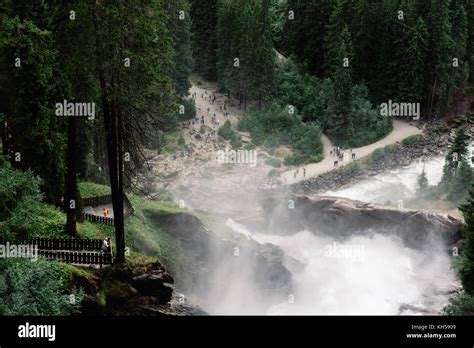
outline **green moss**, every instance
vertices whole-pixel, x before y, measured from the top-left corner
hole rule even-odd
[[[106,290],[104,287],[99,293],[98,300],[99,306],[104,307],[106,306]]]
[[[111,194],[111,190],[109,186],[105,185],[102,185],[89,182],[79,182],[78,184],[79,188],[82,198],[86,198],[105,195]]]

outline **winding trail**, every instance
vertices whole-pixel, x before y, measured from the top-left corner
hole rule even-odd
[[[239,101],[218,92],[214,84],[205,82],[201,85],[193,85],[190,91],[190,96],[195,96],[196,114],[200,121],[188,121],[182,124],[181,134],[192,151],[192,154],[177,154],[176,158],[166,153],[156,155],[151,162],[157,176],[156,184],[172,193],[175,200],[184,200],[188,207],[229,216],[237,216],[248,210],[257,211],[259,208],[257,203],[262,194],[270,194],[271,190],[283,186],[287,186],[333,170],[335,158],[329,153],[334,146],[326,136],[322,136],[324,159],[319,163],[310,164],[299,168],[298,173],[294,178],[295,167],[283,167],[280,177],[269,177],[269,172],[275,168],[264,162],[266,158],[272,156],[263,150],[258,150],[256,167],[246,164],[224,165],[216,160],[217,151],[227,145],[218,142],[216,134],[218,127],[217,122],[212,123],[210,115],[215,114],[220,126],[228,119],[234,129],[245,111],[239,107]],[[357,160],[371,154],[375,149],[399,142],[408,136],[422,133],[421,130],[407,122],[394,120],[394,130],[389,135],[377,142],[363,147],[353,149]],[[251,140],[249,133],[238,132],[244,143]],[[290,152],[289,148],[281,146],[279,150],[279,158]],[[202,115],[206,126],[203,133],[200,132]],[[226,119],[223,108],[224,102],[226,103],[226,111],[232,115]],[[339,166],[347,165],[350,161],[339,162]],[[211,103],[208,96],[216,97],[215,102]],[[303,168],[307,170],[303,177]]]
[[[287,184],[297,183],[312,177],[318,176],[335,168],[334,162],[337,158],[335,156],[331,156],[330,152],[334,146],[328,138],[323,135],[322,138],[324,148],[323,152],[324,158],[321,162],[307,165],[300,168],[295,179],[295,170],[289,170],[281,174],[283,181]],[[406,122],[398,120],[394,120],[392,132],[384,138],[372,144],[357,148],[352,149],[352,152],[355,153],[357,160],[372,154],[375,149],[379,148],[399,142],[409,136],[421,134],[422,130]],[[350,158],[351,154],[350,150],[345,150],[349,159],[338,163],[338,167],[347,165],[353,162]],[[306,175],[303,174],[303,168],[306,168]]]
[[[226,119],[219,107],[224,105],[224,100],[227,100],[227,111],[230,111],[231,115],[229,119],[233,127],[236,128],[238,120],[243,114],[243,110],[238,108],[236,100],[228,99],[225,95],[216,92],[215,87],[210,85],[205,88],[199,86],[193,85],[190,90],[191,94],[196,93],[196,97],[195,102],[198,116],[204,115],[208,126],[210,123],[210,119],[207,115],[207,109],[216,114],[220,126],[223,125]],[[330,152],[334,147],[329,138],[324,135],[322,136],[323,146],[323,154],[324,158],[321,162],[310,164],[300,168],[296,176],[294,169],[287,170],[281,174],[282,183],[287,185],[296,183],[322,174],[335,169],[334,162],[337,157],[331,156]],[[392,132],[382,139],[369,145],[353,149],[357,160],[372,154],[375,149],[400,142],[407,137],[413,135],[421,134],[422,130],[404,121],[394,120],[393,128]],[[339,161],[338,166],[344,166],[352,162],[350,151],[346,150],[349,160]],[[207,97],[214,94],[216,97],[216,103],[211,103]],[[201,126],[196,121],[195,130]],[[306,176],[303,175],[303,168],[306,168]],[[200,98],[202,94],[205,98]]]

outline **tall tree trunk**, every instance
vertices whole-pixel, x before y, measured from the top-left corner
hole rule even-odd
[[[77,186],[76,169],[76,135],[77,131],[76,126],[76,119],[74,116],[68,117],[68,131],[67,154],[67,170],[65,183],[66,185],[64,204],[67,216],[66,229],[67,234],[71,236],[78,236],[76,225],[77,219],[77,215],[81,213],[77,210],[83,205],[80,202],[80,198],[77,194],[78,190]]]
[[[115,263],[125,263],[125,245],[124,234],[123,211],[123,188],[120,187],[121,180],[118,179],[121,171],[119,167],[119,142],[122,141],[118,139],[118,126],[119,120],[117,116],[117,112],[114,101],[109,99],[108,90],[109,86],[107,84],[106,75],[100,61],[97,69],[99,80],[106,137],[107,153],[109,168],[111,192],[112,192],[112,202],[114,214],[114,223],[116,239],[116,252]],[[97,18],[96,17],[94,23],[97,33],[100,30]],[[114,86],[114,77],[112,75],[110,88],[113,90]]]
[[[9,152],[8,139],[8,134],[7,123],[6,119],[4,120],[2,120],[0,126],[0,136],[2,139],[2,152],[3,156],[7,156]]]
[[[124,206],[123,199],[124,195],[123,184],[123,177],[124,173],[123,158],[124,157],[123,148],[122,115],[120,111],[115,110],[117,117],[117,130],[118,128],[117,136],[117,140],[118,178],[118,186],[117,209],[114,205],[114,217],[116,228],[120,229],[122,233],[116,233],[116,239],[117,261],[119,263],[125,262],[125,246],[124,223]],[[118,250],[122,251],[118,254]]]
[[[429,118],[430,120],[432,116],[432,112],[435,95],[436,93],[437,77],[435,77],[433,84],[432,90],[430,96],[429,113]]]

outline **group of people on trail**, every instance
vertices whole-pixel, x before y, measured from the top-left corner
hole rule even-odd
[[[337,158],[334,162],[334,167],[338,166],[339,162],[348,161],[349,159],[349,154],[340,149],[340,147],[335,147],[331,150],[330,151],[330,155],[335,157]],[[351,159],[354,161],[356,158],[356,154],[352,151],[354,150],[350,149]]]
[[[204,93],[201,93],[201,99],[206,100],[210,103],[213,104],[215,103],[216,99],[217,99],[215,94],[213,92],[212,96],[210,93],[209,96],[206,90]],[[192,96],[193,100],[196,96],[196,92],[194,92]]]
[[[299,173],[299,169],[298,167],[294,173],[294,179],[296,179],[296,178]],[[306,176],[306,169],[304,166],[302,170],[303,176],[304,179]]]
[[[112,244],[111,239],[112,238],[108,237],[104,239],[102,245],[102,251],[107,254],[112,254]]]

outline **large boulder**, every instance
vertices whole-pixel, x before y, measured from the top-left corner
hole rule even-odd
[[[319,196],[320,197],[292,196],[291,197],[269,198],[264,200],[262,204],[265,216],[265,228],[272,233],[285,234],[290,234],[305,230],[321,234],[330,235],[341,239],[352,235],[372,233],[384,233],[399,236],[406,245],[415,248],[420,248],[427,243],[433,241],[440,241],[447,246],[453,246],[460,238],[460,232],[463,222],[447,214],[422,210],[399,209],[360,202],[343,198]]]
[[[220,225],[210,230],[196,216],[186,213],[170,213],[168,214],[153,214],[152,219],[160,230],[170,235],[176,243],[174,264],[167,265],[167,269],[171,272],[176,280],[175,287],[193,300],[199,301],[220,302],[216,297],[227,296],[241,286],[246,287],[241,291],[249,291],[250,297],[254,298],[259,297],[263,308],[266,301],[271,302],[271,297],[286,298],[291,291],[292,284],[290,271],[284,266],[285,254],[279,247],[271,244],[260,244],[244,236],[231,231]]]

